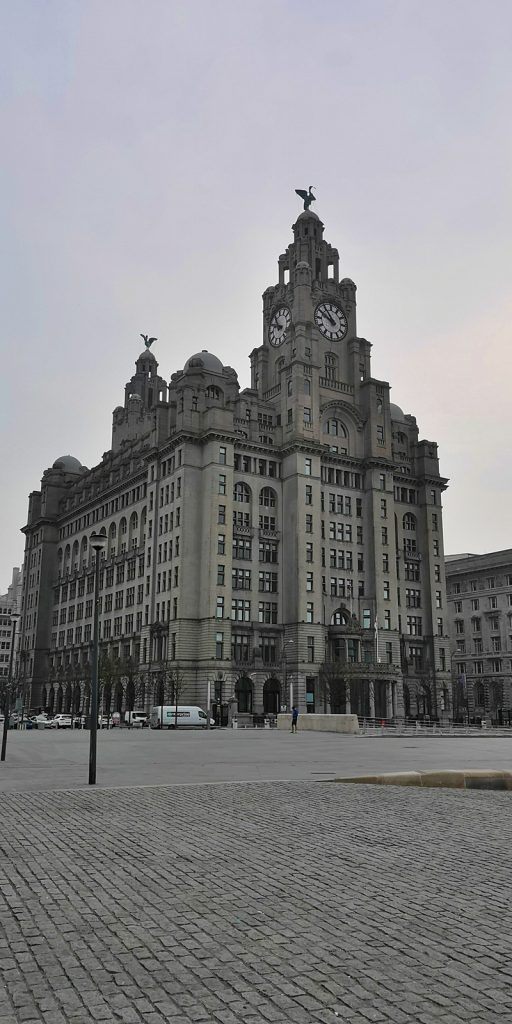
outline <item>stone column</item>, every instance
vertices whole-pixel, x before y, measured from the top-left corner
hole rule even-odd
[[[370,715],[370,719],[375,719],[375,689],[374,680],[370,678],[369,683],[369,693]]]
[[[390,682],[386,682],[386,715],[389,720],[393,717],[393,695],[392,690],[393,684]]]
[[[347,679],[346,684],[346,714],[351,714],[351,698],[350,687],[350,683]]]

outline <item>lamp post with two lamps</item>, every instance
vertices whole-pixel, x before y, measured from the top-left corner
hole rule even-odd
[[[6,758],[7,735],[9,726],[10,712],[10,703],[13,681],[13,665],[17,622],[20,617],[18,613],[11,613],[11,644],[7,682],[5,691],[4,708],[4,719],[0,760],[4,762]]]
[[[94,597],[93,640],[91,676],[91,701],[89,763],[89,776],[88,781],[89,785],[94,785],[96,781],[97,745],[98,711],[98,675],[99,653],[99,589],[100,567],[100,556],[107,543],[106,535],[92,533],[89,542],[95,553]]]

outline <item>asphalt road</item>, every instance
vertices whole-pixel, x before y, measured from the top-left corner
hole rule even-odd
[[[122,729],[98,732],[97,787],[129,787],[145,785],[194,784],[233,782],[316,780],[377,771],[442,768],[512,768],[512,738],[485,736],[453,739],[449,737],[356,737],[331,734],[291,733],[274,730],[226,730],[166,732]],[[9,731],[6,762],[0,765],[0,792],[21,792],[78,788],[87,784],[89,735],[86,731]]]

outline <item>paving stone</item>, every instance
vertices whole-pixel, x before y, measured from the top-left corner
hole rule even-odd
[[[433,1024],[512,1024],[512,992],[508,942],[512,928],[512,878],[509,871],[512,819],[509,794],[466,791],[362,789],[305,783],[61,791],[43,811],[40,796],[28,793],[4,794],[2,821],[6,841],[0,861],[0,1024],[90,1024],[112,1021],[121,1024]]]

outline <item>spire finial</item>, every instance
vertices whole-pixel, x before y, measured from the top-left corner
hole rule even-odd
[[[316,201],[316,197],[313,195],[312,190],[314,186],[309,185],[309,192],[301,189],[295,189],[296,194],[302,198],[304,202],[304,210],[307,211],[313,201]]]
[[[150,350],[149,349],[153,342],[157,340],[157,338],[155,337],[150,337],[146,334],[141,333],[141,337],[143,338],[146,349]]]

